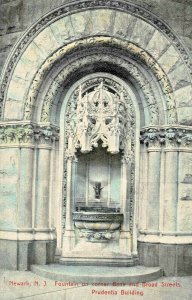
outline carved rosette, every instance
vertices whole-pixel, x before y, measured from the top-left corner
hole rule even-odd
[[[59,139],[59,129],[56,127],[50,125],[46,125],[28,124],[19,124],[21,123],[14,124],[10,124],[2,123],[0,126],[0,145],[11,145],[32,144],[51,144]]]
[[[145,144],[149,147],[160,147],[164,146],[166,148],[181,148],[185,147],[190,148],[192,147],[192,130],[191,128],[183,127],[170,127],[164,128],[166,127],[162,128],[148,128],[141,131],[140,139],[141,143]]]

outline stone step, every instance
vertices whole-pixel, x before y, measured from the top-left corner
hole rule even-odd
[[[74,266],[55,264],[48,265],[31,265],[31,271],[36,274],[43,277],[58,281],[66,282],[81,283],[89,283],[87,284],[96,283],[111,284],[116,283],[120,285],[124,283],[132,283],[147,282],[155,280],[162,276],[163,276],[163,270],[158,267],[146,267],[142,266],[126,267],[113,267],[91,266]]]

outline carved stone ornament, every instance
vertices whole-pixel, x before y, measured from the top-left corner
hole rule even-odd
[[[17,43],[12,52],[12,55],[6,66],[3,76],[1,87],[0,96],[0,117],[1,115],[1,110],[3,101],[5,97],[7,87],[11,77],[12,71],[14,68],[23,51],[30,42],[37,34],[47,26],[56,20],[60,17],[78,12],[83,10],[97,8],[107,8],[114,9],[122,11],[127,12],[135,16],[143,19],[151,23],[159,30],[168,37],[171,42],[178,50],[183,58],[183,60],[187,66],[191,74],[192,66],[190,57],[188,53],[179,39],[170,29],[163,21],[158,18],[152,13],[141,7],[134,4],[129,3],[122,0],[108,0],[110,1],[102,0],[97,1],[93,0],[75,1],[71,3],[67,3],[60,7],[47,14],[43,17],[37,22],[27,31],[22,39]]]
[[[81,229],[83,230],[79,230],[79,236],[81,237],[85,237],[89,242],[98,243],[106,242],[115,238],[115,234],[114,231],[97,231],[89,230]]]
[[[144,129],[141,132],[140,141],[148,146],[155,147],[160,147],[163,145],[168,148],[173,147],[179,148],[184,147],[191,147],[192,145],[192,129],[190,128],[179,126],[181,127],[170,127],[154,128],[156,127]]]
[[[131,165],[130,180],[130,187],[131,189],[129,202],[130,210],[130,230],[133,230],[134,193],[135,175],[135,162],[136,122],[135,107],[123,81],[120,80],[111,75],[108,78],[107,74],[96,73],[89,78],[82,80],[70,94],[65,109],[65,122],[64,126],[65,130],[64,158],[66,162],[70,159],[75,160],[75,153],[78,149],[83,152],[89,152],[100,143],[104,148],[105,146],[110,153],[116,153],[121,152],[122,161]],[[64,162],[63,185],[63,227],[65,227],[66,199],[67,175],[67,163]]]
[[[75,60],[69,61],[63,68],[51,84],[48,90],[44,100],[41,115],[41,122],[50,122],[51,108],[58,103],[54,103],[54,101],[59,98],[57,96],[65,82],[76,70],[84,68],[87,65],[95,63],[112,63],[122,68],[123,67],[134,79],[137,83],[141,89],[143,93],[148,106],[150,118],[150,124],[154,125],[159,123],[159,111],[156,98],[159,96],[155,96],[154,88],[156,92],[156,90],[153,86],[153,81],[149,83],[147,79],[137,66],[129,61],[117,56],[120,52],[119,50],[117,55],[113,48],[113,53],[105,53],[104,48],[101,53],[94,54],[83,57],[79,57]],[[176,122],[175,111],[168,109],[168,123]],[[25,113],[25,117],[28,118],[29,117],[28,113]],[[169,103],[167,100],[167,108],[169,108]],[[27,102],[26,105],[27,108]]]
[[[98,36],[93,38],[86,38],[79,41],[73,42],[63,47],[57,51],[46,60],[36,74],[30,87],[28,95],[25,103],[24,120],[30,120],[32,116],[34,104],[36,100],[42,81],[49,72],[51,67],[61,59],[72,51],[76,50],[80,51],[84,49],[89,46],[93,46],[98,45],[102,43],[108,47],[112,47],[115,49],[122,49],[126,51],[132,55],[139,60],[142,64],[146,65],[148,69],[152,71],[154,75],[158,80],[162,88],[165,98],[166,104],[169,114],[170,123],[176,123],[176,115],[175,104],[172,87],[166,74],[157,62],[145,51],[136,45],[130,42],[115,37],[111,38],[111,37]],[[78,64],[77,67],[78,70]]]
[[[50,125],[46,125],[28,124],[9,124],[3,123],[1,124],[0,125],[0,145],[5,144],[24,144],[29,143],[48,144],[59,139],[59,129],[56,127]]]
[[[109,222],[118,223],[122,223],[123,219],[123,214],[119,213],[99,213],[91,213],[91,212],[86,214],[82,212],[74,212],[73,215],[73,220],[76,221],[82,221],[99,222],[104,222],[102,221]]]
[[[76,89],[71,97],[70,105],[70,109],[68,112],[69,119],[66,125],[67,152],[75,153],[79,147],[82,153],[86,153],[92,151],[93,147],[98,147],[98,142],[102,141],[102,147],[107,147],[108,152],[115,154],[122,150],[126,153],[132,150],[127,141],[127,133],[132,131],[132,127],[133,117],[130,110],[128,108],[128,103],[127,99],[129,97],[123,86],[121,87],[114,81],[110,79],[100,77],[93,80],[88,80],[82,84]]]
[[[92,242],[107,242],[107,241],[115,238],[115,232],[120,229],[121,224],[123,221],[123,214],[121,213],[113,213],[93,212],[74,212],[73,214],[73,218],[75,225],[76,228],[78,228],[80,237],[86,237],[87,241]]]

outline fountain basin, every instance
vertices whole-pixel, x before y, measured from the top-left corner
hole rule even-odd
[[[75,223],[75,225],[78,229],[99,230],[115,230],[119,229],[123,220],[123,214],[115,212],[110,212],[90,211],[79,211],[73,213],[73,219]]]

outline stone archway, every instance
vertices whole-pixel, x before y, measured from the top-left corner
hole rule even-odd
[[[141,154],[138,153],[137,159],[140,163],[140,167],[137,171],[139,189],[135,189],[135,202],[137,203],[134,215],[135,245],[137,244],[137,230],[139,235],[141,263],[155,265],[160,253],[157,244],[162,242],[166,245],[169,234],[174,235],[174,243],[185,243],[183,231],[190,236],[189,230],[191,219],[187,225],[183,224],[183,220],[187,214],[186,205],[182,202],[177,205],[177,201],[181,200],[186,189],[181,186],[181,195],[176,192],[180,174],[176,166],[187,161],[191,144],[191,123],[191,105],[189,100],[191,93],[190,59],[178,39],[163,22],[139,7],[120,1],[86,1],[79,3],[67,4],[48,14],[28,30],[12,51],[4,70],[1,88],[2,119],[1,126],[1,138],[2,168],[8,172],[17,188],[8,185],[10,177],[4,177],[4,185],[8,191],[3,191],[2,203],[12,200],[12,208],[7,204],[4,208],[4,215],[7,220],[1,230],[4,245],[9,249],[9,244],[14,244],[15,250],[10,262],[10,266],[16,268],[18,251],[18,269],[26,269],[30,263],[44,263],[52,261],[57,231],[58,248],[60,251],[62,231],[61,217],[56,221],[58,215],[62,210],[62,190],[54,195],[54,187],[59,179],[56,173],[63,151],[60,146],[61,134],[59,138],[61,110],[65,96],[72,85],[83,77],[83,73],[107,71],[123,80],[133,88],[137,100],[139,124],[137,131],[141,130]],[[149,262],[144,255],[146,247],[152,250],[157,260]],[[164,182],[163,174],[171,180]],[[140,215],[146,216],[139,222]],[[175,169],[168,168],[174,164]],[[166,216],[170,219],[165,223]],[[183,217],[178,217],[179,211]],[[37,255],[40,250],[42,255]],[[145,35],[140,29],[144,29]],[[12,166],[11,172],[8,166]],[[57,206],[55,209],[55,197]]]

